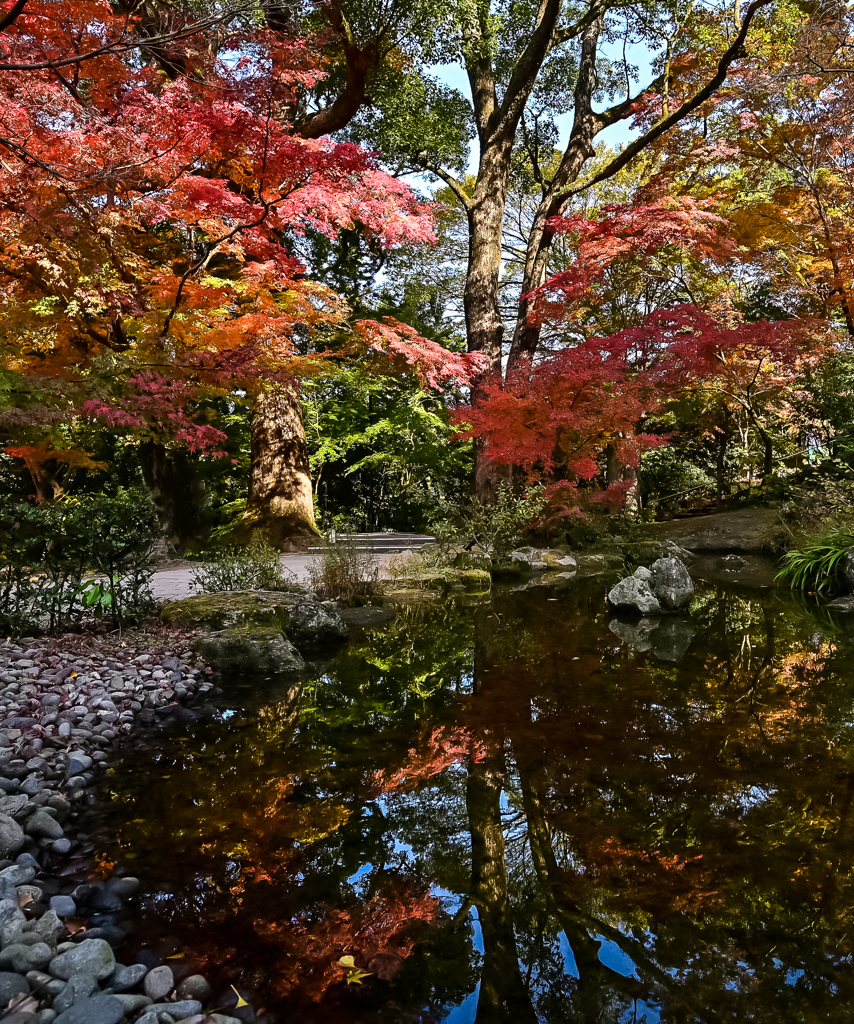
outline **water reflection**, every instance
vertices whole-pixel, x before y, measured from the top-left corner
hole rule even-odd
[[[185,947],[202,969],[215,962],[225,978],[259,987],[267,1005],[295,1021],[455,1022],[818,1021],[853,1019],[852,798],[854,794],[854,665],[851,644],[770,595],[752,599],[717,587],[701,591],[691,619],[616,625],[605,612],[603,581],[496,596],[480,606],[400,609],[394,624],[365,633],[318,678],[299,685],[225,692],[219,715],[136,745],[109,776],[107,824],[116,841],[104,853],[134,868],[147,892],[141,942],[156,934],[163,952]],[[371,975],[348,987],[342,954]]]

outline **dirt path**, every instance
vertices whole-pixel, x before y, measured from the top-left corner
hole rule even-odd
[[[388,563],[394,555],[407,550],[417,549],[432,541],[432,537],[416,534],[392,533],[355,534],[346,538],[358,549],[372,554],[376,561],[382,578],[387,578]],[[191,586],[193,569],[200,563],[176,561],[155,572],[152,582],[152,589],[156,600],[160,603],[192,596],[194,592]],[[294,573],[300,583],[307,583],[309,566],[320,556],[310,550],[304,554],[283,554],[280,559],[284,567]]]

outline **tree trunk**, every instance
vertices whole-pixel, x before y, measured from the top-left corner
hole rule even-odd
[[[251,474],[246,513],[234,532],[235,542],[246,542],[257,534],[262,534],[270,544],[282,550],[296,550],[304,547],[319,535],[314,518],[313,495],[307,446],[298,394],[292,387],[278,386],[258,393],[251,426]]]
[[[144,481],[150,493],[161,528],[161,538],[155,550],[157,556],[174,557],[189,549],[197,549],[205,538],[205,526],[202,516],[204,500],[204,485],[196,473],[186,451],[169,449],[153,442],[145,442],[139,448],[140,464]]]

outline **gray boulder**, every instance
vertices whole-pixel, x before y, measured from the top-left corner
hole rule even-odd
[[[510,552],[509,560],[520,565],[526,569],[540,572],[544,571],[548,568],[547,564],[542,558],[542,550],[531,546],[526,546]]]
[[[303,658],[281,631],[262,626],[230,629],[201,638],[198,644],[198,648],[203,657],[219,672],[230,675],[250,675],[266,677],[301,671],[306,666]]]
[[[49,969],[51,975],[67,981],[77,972],[83,972],[94,975],[99,981],[107,978],[116,968],[115,958],[111,947],[104,939],[85,939],[75,947],[60,954],[51,961]]]
[[[0,954],[0,967],[7,968],[11,966],[14,971],[24,974],[30,971],[44,967],[51,959],[53,952],[49,946],[43,942],[37,942],[33,944],[25,944],[21,942],[16,942],[5,946]]]
[[[23,846],[25,841],[25,836],[22,828],[10,815],[0,812],[0,857],[5,857],[17,854]]]
[[[675,611],[688,607],[694,595],[694,586],[687,569],[682,561],[674,556],[657,560],[651,567],[652,577],[650,584],[652,591],[663,609],[667,611]]]
[[[622,580],[614,586],[608,594],[608,600],[612,607],[618,610],[625,611],[644,616],[653,616],[661,614],[661,607],[657,598],[646,581],[633,576]]]
[[[78,1002],[55,1018],[54,1024],[118,1024],[124,1017],[124,1008],[121,1002],[113,996],[107,995],[99,995]]]
[[[287,631],[290,639],[300,647],[305,646],[313,647],[346,641],[349,636],[349,628],[334,608],[326,607],[320,604],[307,603],[290,608],[290,624]]]

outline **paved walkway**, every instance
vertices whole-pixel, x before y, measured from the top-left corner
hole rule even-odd
[[[419,549],[433,540],[430,536],[405,533],[373,533],[371,534],[339,535],[338,540],[350,542],[356,548],[373,554],[380,570],[380,578],[386,578],[388,563],[393,556],[407,550]],[[163,602],[192,596],[195,592],[191,586],[193,568],[199,563],[187,563],[183,566],[155,572],[152,582],[152,588],[156,601]],[[308,569],[317,557],[322,547],[318,546],[303,553],[281,555],[282,565],[295,574],[298,580],[303,583],[308,582]]]

